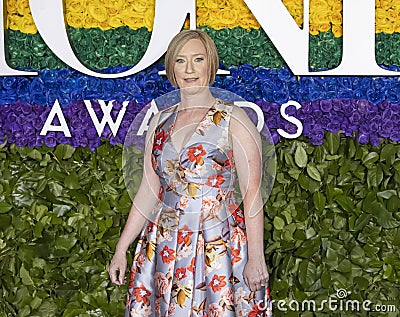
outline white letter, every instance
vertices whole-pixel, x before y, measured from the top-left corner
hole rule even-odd
[[[372,303],[370,300],[366,300],[364,301],[363,302],[363,310],[365,311],[369,311],[371,310],[370,307]]]
[[[195,28],[195,0],[156,0],[153,30],[148,47],[144,55],[137,65],[127,71],[117,74],[105,74],[92,71],[85,67],[76,57],[70,45],[65,27],[63,8],[63,0],[30,0],[30,9],[36,25],[40,34],[44,41],[57,57],[69,66],[87,75],[103,78],[118,78],[135,74],[151,65],[155,62],[164,54],[171,39],[180,31],[188,13],[191,19],[190,23],[192,28]]]
[[[303,75],[324,76],[329,75],[352,76],[358,76],[362,75],[371,76],[399,76],[398,72],[389,71],[381,68],[376,64],[375,53],[375,0],[343,0],[343,52],[341,64],[333,70],[309,72],[309,0],[304,0],[303,15],[303,29],[299,29],[294,20],[285,7],[281,0],[244,0],[247,5],[260,24],[291,70],[296,75]]]
[[[151,105],[150,107],[147,111],[138,131],[137,134],[139,136],[143,135],[144,132],[148,130],[150,118],[154,115],[159,112],[159,110],[154,99],[151,101]]]
[[[280,113],[283,118],[288,121],[296,125],[297,127],[297,132],[294,134],[290,134],[281,129],[277,129],[277,131],[282,137],[292,139],[299,137],[302,134],[303,130],[303,126],[301,121],[294,117],[288,116],[285,112],[286,108],[290,106],[294,106],[297,107],[295,108],[300,110],[301,106],[298,102],[291,100],[289,100],[289,101],[281,106]]]
[[[262,111],[259,106],[254,103],[246,101],[235,101],[234,104],[240,107],[246,107],[250,108],[254,111],[256,112],[258,120],[257,125],[257,129],[260,133],[263,128],[264,124],[264,116]]]
[[[52,108],[40,133],[40,135],[44,136],[45,135],[50,131],[63,132],[66,138],[67,137],[71,137],[71,133],[70,132],[62,111],[59,102],[57,98]],[[51,124],[56,116],[56,114],[58,118],[60,123],[59,127]]]
[[[113,101],[110,101],[107,106],[104,100],[98,100],[101,107],[103,113],[103,117],[100,123],[95,112],[92,107],[90,100],[84,100],[85,104],[99,137],[100,137],[104,129],[106,124],[108,123],[112,132],[115,137],[118,132],[118,130],[123,118],[126,111],[126,108],[130,101],[124,101],[122,105],[123,105],[122,109],[119,112],[116,121],[114,122],[110,114],[113,108]]]
[[[1,27],[0,36],[0,52],[2,53],[0,59],[0,76],[24,76],[28,75],[35,76],[39,74],[36,72],[29,72],[17,70],[10,68],[6,61],[5,56],[5,39],[4,32],[5,34],[4,25],[4,5],[3,0],[0,0],[0,29]]]
[[[277,305],[278,309],[278,310],[283,311],[287,311],[287,307],[286,309],[285,306],[286,302],[283,300],[279,300]]]

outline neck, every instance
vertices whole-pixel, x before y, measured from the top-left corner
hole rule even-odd
[[[181,102],[179,106],[180,110],[184,110],[186,109],[198,107],[199,108],[209,107],[215,102],[215,98],[214,97],[211,93],[208,87],[202,87],[204,88],[196,87],[196,88],[200,89],[195,93],[191,94],[190,91],[184,89],[183,92],[181,89]]]

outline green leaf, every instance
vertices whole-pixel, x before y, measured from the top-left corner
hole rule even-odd
[[[356,284],[357,285],[359,290],[366,290],[370,284],[370,282],[365,278],[361,276],[357,276],[353,278]]]
[[[302,146],[298,145],[295,152],[295,163],[301,168],[302,168],[306,167],[307,163],[308,160],[306,151],[305,150]]]
[[[320,182],[321,181],[321,177],[319,172],[317,168],[313,166],[308,165],[307,168],[307,172],[309,176],[315,180]]]
[[[364,165],[369,166],[367,165],[372,165],[374,163],[378,160],[379,160],[379,154],[375,152],[370,152],[364,157],[362,161]]]
[[[390,164],[392,161],[392,156],[397,152],[397,148],[392,144],[386,144],[382,149],[380,153],[380,160],[382,161],[386,161]]]
[[[77,174],[75,172],[71,172],[70,174],[65,177],[65,181],[64,183],[67,188],[72,189],[78,189],[81,187],[79,181]]]
[[[394,190],[387,190],[383,191],[379,192],[378,191],[377,196],[385,199],[389,199],[393,196],[397,196],[397,192]]]
[[[340,137],[338,133],[334,133],[328,132],[326,136],[327,141],[330,154],[332,155],[336,154],[339,148],[340,144]]]
[[[12,209],[12,206],[4,201],[0,201],[0,214],[2,213],[6,213]]]
[[[355,208],[354,202],[353,202],[351,198],[348,197],[343,195],[340,195],[335,198],[335,199],[342,209],[348,212],[353,212]]]
[[[354,229],[356,231],[358,231],[365,227],[369,222],[371,217],[371,215],[370,214],[362,213],[357,219],[355,222]]]
[[[20,276],[24,285],[32,285],[34,284],[30,276],[28,271],[23,267],[25,266],[21,266],[20,272]]]
[[[313,195],[313,201],[315,206],[318,211],[323,211],[325,207],[326,202],[326,198],[323,193],[319,192],[315,192]]]
[[[298,273],[298,278],[301,285],[306,289],[308,289],[316,282],[318,278],[317,269],[314,263],[311,262],[307,260],[304,260],[300,263]]]
[[[278,216],[276,216],[273,221],[273,222],[275,229],[280,230],[282,230],[284,228],[285,224],[284,220]]]
[[[40,161],[42,160],[42,154],[36,149],[30,149],[29,153],[28,151],[28,156],[35,160]]]

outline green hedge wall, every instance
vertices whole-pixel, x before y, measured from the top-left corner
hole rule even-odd
[[[400,188],[400,145],[386,141],[377,147],[358,144],[354,139],[342,138],[337,134],[327,134],[324,144],[318,147],[313,146],[304,139],[282,140],[276,145],[277,163],[277,176],[270,198],[265,207],[265,227],[266,255],[270,268],[272,295],[275,300],[300,300],[306,299],[325,300],[339,288],[349,292],[348,298],[360,300],[368,299],[375,303],[400,303]],[[123,316],[126,288],[110,285],[106,269],[130,208],[131,200],[125,188],[122,172],[122,146],[112,146],[106,141],[94,152],[81,148],[75,149],[66,145],[59,145],[55,148],[41,147],[32,149],[13,145],[2,145],[0,151],[0,316]],[[275,316],[396,316],[399,312],[381,315],[362,312],[292,312],[275,310]],[[137,151],[132,163],[140,174],[141,151]]]

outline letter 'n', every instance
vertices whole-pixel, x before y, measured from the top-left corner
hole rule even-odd
[[[375,0],[343,0],[343,52],[341,64],[337,68],[326,71],[310,72],[309,67],[309,0],[304,0],[304,4],[303,29],[299,28],[285,7],[281,0],[243,0],[247,5],[275,46],[284,60],[295,75],[312,75],[316,76],[320,75],[359,76],[363,75],[378,76],[398,76],[399,73],[383,69],[377,65],[375,57]]]

